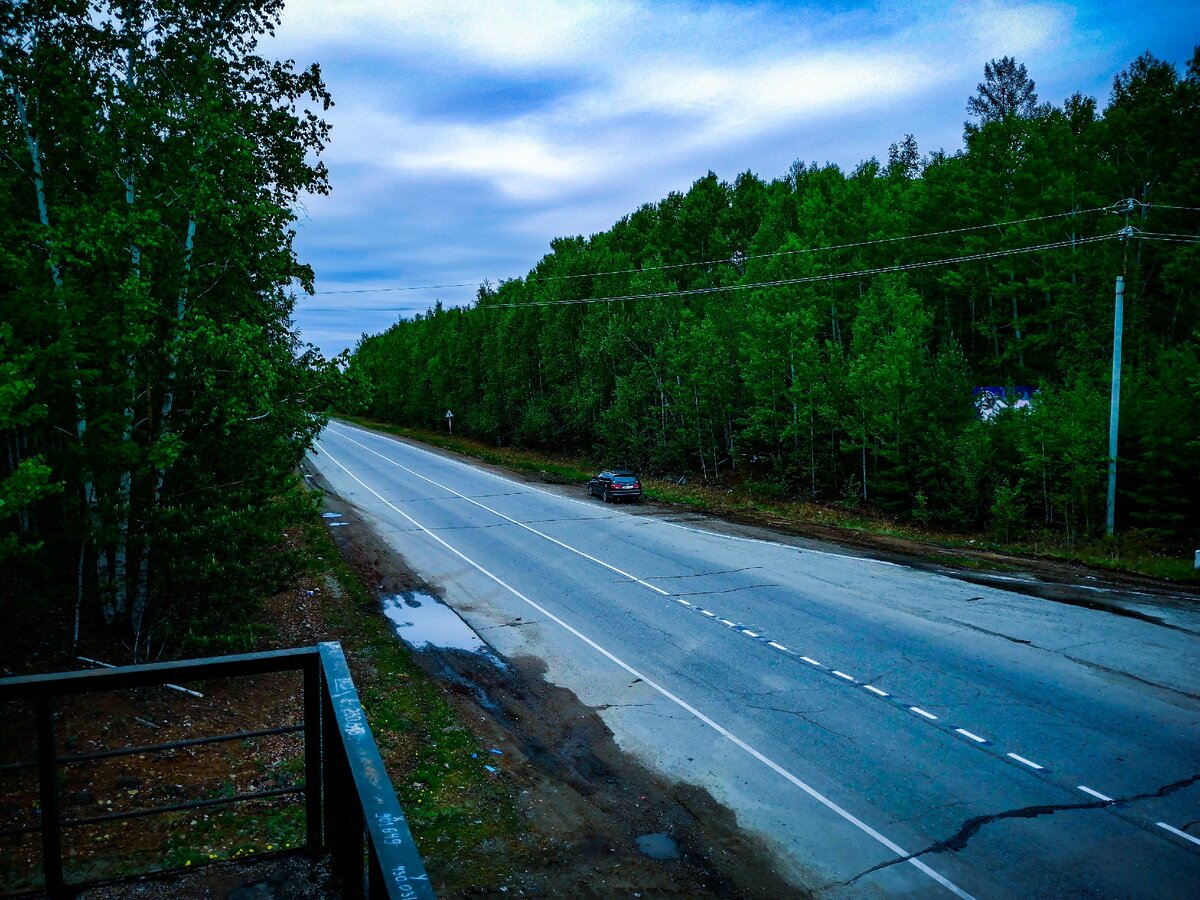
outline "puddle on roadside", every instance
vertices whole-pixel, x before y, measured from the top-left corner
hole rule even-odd
[[[397,636],[417,650],[433,647],[476,652],[489,650],[488,646],[458,615],[455,611],[430,594],[419,592],[406,592],[382,597],[383,612],[394,625]]]
[[[674,840],[666,833],[652,833],[637,836],[636,841],[639,850],[645,855],[653,859],[675,859],[679,857],[679,850]]]

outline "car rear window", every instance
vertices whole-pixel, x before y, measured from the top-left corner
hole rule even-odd
[[[614,476],[613,480],[615,483],[628,484],[633,484],[637,482],[637,478],[634,476]]]

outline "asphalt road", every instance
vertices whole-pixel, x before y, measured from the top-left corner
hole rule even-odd
[[[333,422],[309,462],[499,653],[511,659],[534,655],[546,664],[546,678],[598,709],[621,747],[667,775],[704,787],[772,848],[784,876],[825,896],[1192,897],[1200,890],[1200,612],[1174,610],[1170,626],[1074,607],[810,545],[763,531],[760,538],[723,533],[720,524],[649,504],[627,508],[587,498],[584,489],[534,486],[383,435]]]

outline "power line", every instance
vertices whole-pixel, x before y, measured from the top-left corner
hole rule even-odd
[[[1001,228],[1073,216],[1113,210],[1112,205],[991,223],[908,235],[904,235],[831,245],[740,256],[691,262],[584,273],[525,278],[525,283],[540,283],[638,273],[727,264],[755,260],[856,248],[903,241],[922,239],[996,228]],[[400,292],[468,287],[477,287],[482,281],[448,284],[316,291],[314,295],[332,295]]]
[[[1200,243],[1200,237],[1193,235],[1162,233],[1137,232],[1134,236],[1135,238],[1161,241],[1192,244]]]
[[[971,254],[956,257],[856,270],[752,283],[609,297],[594,297],[570,300],[534,301],[520,303],[482,304],[476,308],[487,310],[569,305],[677,298],[763,288],[778,287],[879,275],[1024,254],[1046,250],[1080,246],[1114,239],[1119,235],[1098,235],[1017,248]]]
[[[454,283],[434,285],[388,287],[380,288],[371,288],[315,291],[313,295],[334,295],[380,293],[431,290],[467,287],[477,287],[482,282],[465,282],[461,283]]]
[[[1143,206],[1150,208],[1158,208],[1178,210],[1189,211],[1195,211],[1200,212],[1200,207],[1196,207],[1156,203],[1144,203]]]

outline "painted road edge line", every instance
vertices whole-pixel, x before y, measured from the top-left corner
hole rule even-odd
[[[1103,801],[1110,802],[1114,802],[1114,798],[1107,796],[1084,785],[1077,785],[1078,789],[1083,792]]]
[[[827,797],[769,758],[696,708],[654,681],[566,622],[498,577],[380,495],[325,450],[326,456],[381,502],[406,519],[437,543],[518,599],[530,606],[658,693],[687,712],[810,796],[819,803],[875,840],[955,895],[965,900],[974,900],[973,896]]]
[[[1194,844],[1200,845],[1200,839],[1186,833],[1164,822],[1157,822],[1156,824],[1160,827]]]

